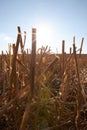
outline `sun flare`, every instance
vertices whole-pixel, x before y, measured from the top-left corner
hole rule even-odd
[[[53,34],[52,36],[52,31],[51,27],[50,27],[47,25],[43,25],[45,24],[41,25],[38,27],[37,28],[37,43],[38,41],[40,45],[43,45],[46,44],[44,45],[51,44],[53,37],[52,39]]]

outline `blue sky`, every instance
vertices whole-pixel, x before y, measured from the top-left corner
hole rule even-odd
[[[22,32],[25,31],[27,32],[27,39],[25,49],[27,48],[31,48],[31,31],[33,27],[36,27],[38,33],[38,26],[39,28],[42,26],[45,28],[50,30],[51,34],[48,35],[49,31],[48,33],[46,29],[46,34],[43,34],[45,39],[44,41],[42,37],[42,41],[38,38],[41,38],[41,36],[38,36],[37,43],[37,48],[41,47],[43,44],[43,46],[47,45],[51,47],[52,51],[55,52],[57,47],[58,52],[62,52],[61,51],[62,40],[65,40],[65,48],[66,52],[69,52],[69,48],[72,47],[73,36],[77,37],[76,38],[76,45],[79,49],[82,37],[84,37],[83,52],[83,53],[87,53],[86,49],[87,47],[87,0],[0,0],[0,51],[3,50],[5,51],[8,50],[8,43],[14,43],[16,42],[17,32],[17,26],[19,25],[21,28]],[[47,34],[48,40],[47,38],[47,42],[45,38]]]

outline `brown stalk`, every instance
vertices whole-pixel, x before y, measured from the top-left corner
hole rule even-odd
[[[36,55],[36,30],[34,27],[32,30],[32,47],[31,60],[30,75],[31,76],[30,79],[30,91],[28,93],[28,98],[26,106],[25,111],[23,115],[22,121],[20,127],[20,129],[18,130],[25,130],[25,128],[27,124],[29,117],[30,110],[32,101],[34,95],[34,91],[35,85],[34,86],[35,80],[35,69]]]
[[[20,41],[21,38],[22,40],[20,27],[18,27],[18,34],[15,48],[14,49],[12,63],[12,69],[10,77],[10,90],[12,90],[12,83],[14,86],[16,90],[17,88],[17,83],[16,70],[16,59],[19,45]]]
[[[79,73],[78,68],[78,64],[77,60],[76,51],[75,42],[73,45],[73,49],[75,61],[76,69],[77,77],[78,81],[78,85],[76,99],[76,119],[75,117],[76,130],[79,130],[78,125],[79,111],[82,101],[81,103],[82,99],[83,101],[82,88],[81,87]]]

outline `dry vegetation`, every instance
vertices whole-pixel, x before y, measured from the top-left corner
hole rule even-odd
[[[34,28],[32,31],[32,49],[31,54],[25,53],[23,44],[22,39],[20,27],[18,27],[18,33],[16,45],[13,49],[13,55],[10,54],[10,50],[5,56],[2,52],[0,63],[0,130],[87,130],[87,63],[86,59],[83,59],[81,54],[77,55],[76,52],[75,43],[73,43],[73,53],[72,53],[68,55],[64,53],[64,40],[63,43],[63,48],[62,53],[61,55],[55,54],[51,54],[50,50],[51,49],[47,47],[43,47],[39,49],[37,53],[36,52],[36,31]],[[21,50],[22,54],[18,54],[19,43],[21,46]],[[24,37],[24,41],[25,43],[26,36]],[[80,48],[80,54],[82,48]]]

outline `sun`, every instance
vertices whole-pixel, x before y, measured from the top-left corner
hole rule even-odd
[[[52,29],[51,27],[45,24],[42,24],[38,26],[37,29],[37,41],[39,44],[45,46],[43,45],[47,45],[51,44],[52,40],[53,40]]]

